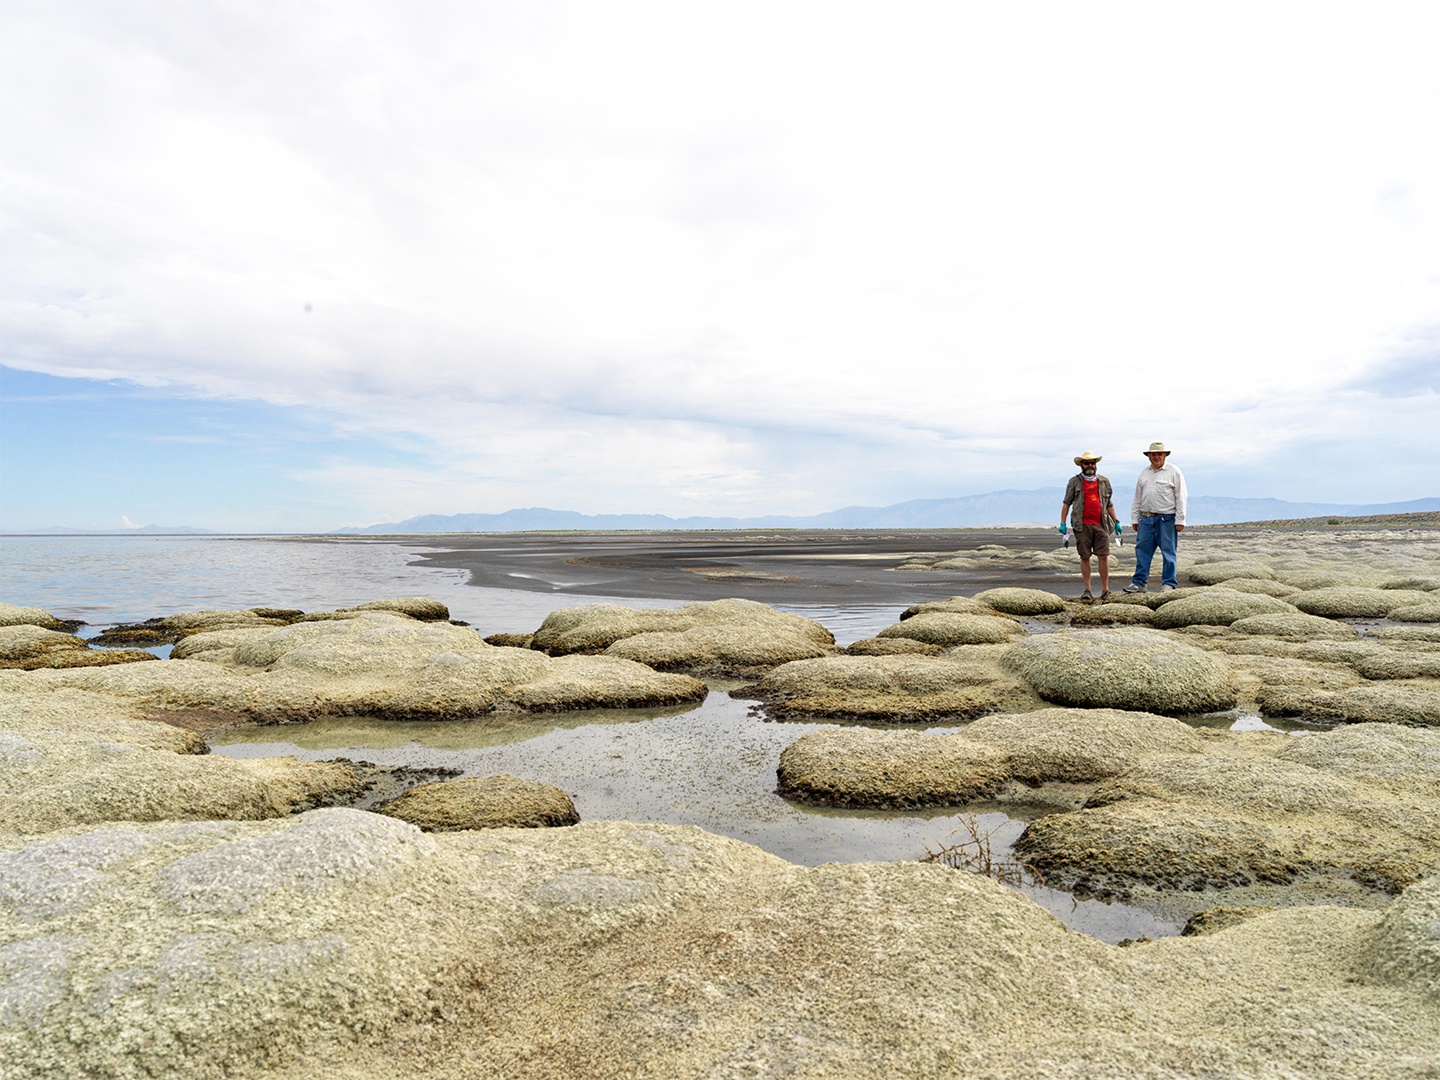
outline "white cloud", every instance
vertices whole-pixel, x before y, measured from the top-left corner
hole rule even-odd
[[[306,482],[378,483],[386,504],[416,513],[548,500],[588,510],[789,511],[1037,483],[1084,446],[1118,448],[1163,437],[1243,473],[1246,460],[1316,436],[1366,430],[1374,400],[1339,391],[1390,360],[1391,343],[1440,318],[1440,149],[1428,134],[1440,93],[1430,48],[1440,14],[1418,2],[1331,16],[1311,6],[1112,7],[792,4],[112,5],[63,2],[9,9],[0,91],[26,107],[4,110],[0,167],[0,324],[10,365],[332,408],[358,432],[413,433],[434,444],[438,469],[417,476],[362,462],[316,466]]]

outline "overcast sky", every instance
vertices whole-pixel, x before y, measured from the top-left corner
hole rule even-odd
[[[1165,440],[1199,493],[1367,504],[1440,495],[1440,4],[720,3],[92,2],[0,0],[0,360],[5,400],[3,527],[189,524],[220,529],[310,529],[525,506],[673,514],[788,514],[1064,483],[1082,449],[1127,489],[1152,438]]]

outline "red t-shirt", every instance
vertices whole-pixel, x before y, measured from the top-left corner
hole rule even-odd
[[[1103,510],[1098,492],[1098,479],[1096,480],[1082,480],[1083,500],[1082,524],[1100,526],[1103,521]]]

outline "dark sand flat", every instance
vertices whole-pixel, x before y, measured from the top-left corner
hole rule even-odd
[[[971,529],[901,530],[712,531],[443,534],[423,538],[437,549],[419,554],[426,564],[469,570],[471,585],[550,593],[691,600],[743,597],[765,603],[807,605],[912,604],[1009,584],[1062,590],[1071,584],[1068,575],[1009,569],[999,573],[896,570],[914,556],[972,551],[983,545],[1002,545],[1016,550],[1059,547],[1060,539],[1053,530],[1036,528]]]

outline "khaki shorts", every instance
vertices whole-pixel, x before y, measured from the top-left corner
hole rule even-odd
[[[1073,533],[1078,553],[1082,559],[1087,559],[1093,554],[1099,556],[1108,556],[1110,552],[1110,531],[1103,526],[1082,524],[1073,528]]]

